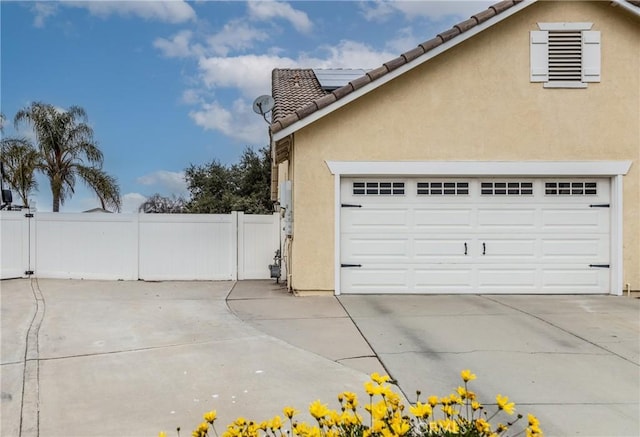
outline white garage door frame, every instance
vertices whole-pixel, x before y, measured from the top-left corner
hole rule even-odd
[[[334,178],[334,289],[336,295],[341,295],[341,179],[347,177],[378,176],[402,176],[407,177],[418,176],[451,177],[510,177],[514,176],[523,177],[601,177],[610,178],[610,207],[611,238],[610,245],[610,294],[621,295],[623,287],[623,230],[623,176],[627,174],[631,165],[631,161],[409,161],[325,161]]]

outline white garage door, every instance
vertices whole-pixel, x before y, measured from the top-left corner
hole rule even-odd
[[[341,292],[347,293],[609,293],[610,193],[609,179],[570,178],[540,179],[486,179],[370,178],[343,178],[341,182]]]

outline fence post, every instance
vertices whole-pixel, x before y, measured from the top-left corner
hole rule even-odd
[[[34,272],[34,277],[38,277],[37,262],[37,256],[36,258],[37,250],[37,227],[38,213],[30,209],[29,211],[32,216],[33,217],[27,218],[28,235],[27,236],[28,261],[27,259],[28,270]]]
[[[232,236],[231,241],[232,249],[231,247],[232,271],[232,280],[238,280],[238,274],[239,252],[238,248],[239,236],[239,213],[236,211],[231,211],[231,224],[232,228],[231,233]]]
[[[244,263],[245,255],[245,217],[244,212],[238,210],[237,215],[237,256],[236,260],[237,270],[237,279],[242,280],[246,278],[245,271],[245,267]]]

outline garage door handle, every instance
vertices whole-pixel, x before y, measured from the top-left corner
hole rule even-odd
[[[362,267],[362,265],[360,264],[343,264],[345,263],[341,264],[341,267]]]
[[[610,265],[608,264],[590,264],[589,267],[592,268],[610,268]]]
[[[464,254],[466,257],[467,253],[467,244],[465,241],[464,246]]]
[[[482,244],[483,248],[483,252],[482,255],[485,255],[486,253],[486,243],[484,242]]]

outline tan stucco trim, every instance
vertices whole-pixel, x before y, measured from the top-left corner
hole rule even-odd
[[[415,161],[325,161],[332,174],[345,176],[350,175],[422,175],[445,176],[450,175],[481,176],[485,175],[496,176],[559,176],[571,176],[575,175],[586,176],[606,176],[627,175],[633,161],[625,160],[623,161],[423,161],[419,162]]]

